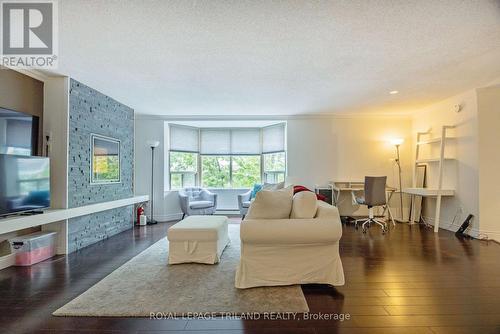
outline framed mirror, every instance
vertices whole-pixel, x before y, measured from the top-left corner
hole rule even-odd
[[[121,183],[120,153],[120,141],[116,139],[95,134],[91,134],[91,183],[96,184]]]

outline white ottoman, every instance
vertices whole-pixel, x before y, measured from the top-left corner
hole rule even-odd
[[[230,241],[228,234],[228,219],[224,216],[189,216],[168,229],[167,236],[169,243],[169,264],[190,263],[194,262],[196,263],[213,264],[218,263],[225,247]]]

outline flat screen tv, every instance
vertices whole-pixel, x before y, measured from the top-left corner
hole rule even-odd
[[[23,212],[38,211],[50,207],[50,167],[49,158],[32,156],[28,156],[5,154],[0,154],[0,216]]]
[[[37,155],[38,147],[39,123],[39,118],[28,114],[11,110],[0,108],[0,154],[31,155]]]

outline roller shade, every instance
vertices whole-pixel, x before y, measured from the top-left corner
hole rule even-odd
[[[231,154],[231,135],[229,129],[201,129],[201,147],[200,154],[223,155],[227,155]]]
[[[283,151],[285,150],[285,124],[277,124],[279,125],[274,125],[266,127],[262,129],[262,153],[269,153]]]
[[[170,150],[176,151],[195,152],[199,152],[199,129],[197,128],[179,125],[169,124],[170,140]]]
[[[235,129],[231,130],[231,154],[241,154],[246,155],[254,154],[256,155],[261,154],[261,147],[260,134],[261,132],[259,128],[252,129],[248,128],[246,129]]]
[[[169,124],[170,134],[170,150],[174,151],[193,152],[198,152],[205,155],[258,155],[264,153],[280,152],[285,150],[285,124],[283,123],[261,128],[200,128],[187,126],[183,125]]]

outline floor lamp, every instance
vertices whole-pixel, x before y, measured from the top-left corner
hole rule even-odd
[[[396,150],[396,157],[395,161],[398,167],[399,185],[400,208],[400,221],[404,223],[403,210],[403,203],[402,182],[402,173],[400,159],[400,153],[399,149],[400,145],[405,141],[401,138],[397,138],[390,141],[395,146]]]
[[[158,223],[154,220],[154,151],[157,146],[158,148],[160,141],[150,140],[146,142],[151,149],[151,183],[150,212],[150,219],[147,224],[150,225]]]

